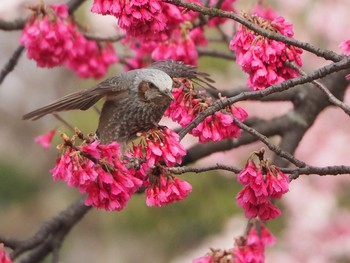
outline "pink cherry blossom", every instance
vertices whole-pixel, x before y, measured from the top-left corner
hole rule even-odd
[[[78,187],[81,193],[87,193],[86,205],[91,205],[100,209],[104,209],[109,211],[114,210],[118,211],[124,208],[131,197],[143,183],[144,178],[136,177],[134,172],[128,170],[125,166],[125,161],[120,160],[120,146],[116,142],[102,146],[97,140],[89,144],[74,148],[66,146],[63,154],[57,159],[56,166],[51,170],[54,180],[61,180],[66,182],[69,186]]]
[[[182,200],[187,197],[192,190],[192,186],[187,182],[175,177],[171,178],[161,174],[155,182],[149,184],[146,190],[146,204],[149,206],[155,206],[159,207],[168,204],[176,202]]]
[[[71,21],[66,19],[68,15],[68,9],[65,3],[59,5],[47,7],[44,14],[40,13],[42,12],[41,6],[38,7],[38,14],[34,14],[28,21],[25,26],[20,37],[20,42],[26,49],[27,55],[30,59],[34,59],[39,67],[54,67],[62,64],[66,58],[67,52],[74,47],[73,41],[73,37],[75,30],[75,25]]]
[[[199,141],[203,143],[211,141],[219,141],[228,138],[235,138],[239,137],[241,133],[240,128],[235,125],[231,116],[225,112],[219,111],[208,117],[203,121],[195,128],[190,133],[199,138]],[[241,121],[245,120],[248,114],[241,108],[237,108],[232,106],[231,109],[231,114],[233,115]]]
[[[12,259],[11,261],[9,254],[4,250],[4,244],[2,243],[0,243],[0,263],[12,263]]]
[[[171,167],[182,162],[182,157],[187,153],[183,147],[180,143],[178,134],[171,130],[165,127],[163,127],[159,129],[154,129],[140,135],[142,136],[144,141],[146,154],[145,155],[147,166],[151,167],[163,160],[167,166]]]
[[[111,43],[107,43],[98,45],[95,41],[89,40],[79,33],[75,33],[74,48],[70,50],[67,55],[66,66],[71,69],[75,71],[80,77],[84,78],[93,77],[97,79],[102,77],[107,73],[108,67],[118,61],[118,59],[116,55],[113,47]]]
[[[339,47],[343,50],[345,55],[349,56],[350,54],[350,39],[346,40],[345,40],[340,43]]]
[[[148,162],[142,162],[139,167],[129,169],[129,172],[135,177],[143,181],[143,185],[141,186],[147,187],[148,185],[148,181],[146,180],[149,167],[147,163]],[[129,158],[132,163],[133,159],[138,159],[138,161],[142,160],[144,157],[143,149],[141,144],[137,145],[133,145],[133,148],[130,150],[126,152],[126,156]]]
[[[346,40],[345,40],[340,43],[339,47],[343,50],[345,55],[349,56],[350,54],[350,39]],[[349,74],[345,77],[348,79],[350,79],[350,74]]]
[[[118,18],[118,23],[119,27],[125,30],[128,36],[131,36],[148,40],[155,39],[160,39],[164,40],[168,37],[165,32],[166,28],[166,18],[162,11],[161,2],[160,0],[145,0],[141,1],[135,0],[126,1],[116,0],[95,0],[91,9],[92,12],[98,13],[104,15],[112,15]]]
[[[232,105],[207,117],[196,127],[189,133],[199,138],[199,141],[203,143],[211,141],[217,141],[229,138],[234,138],[239,137],[241,132],[239,127],[234,124],[232,116],[235,116],[238,120],[243,121],[247,118],[247,114],[243,109]],[[175,99],[168,108],[164,115],[169,117],[180,124],[183,127],[187,126],[200,112],[205,110],[213,103],[211,98],[206,96],[205,91],[198,91],[192,88],[187,88],[188,82],[181,86],[172,90]]]
[[[198,55],[196,44],[192,38],[192,37],[196,37],[196,40],[201,39],[202,43],[204,43],[203,41],[204,35],[199,36],[199,34],[204,33],[196,30],[196,34],[191,35],[190,33],[180,29],[175,29],[177,30],[173,30],[171,38],[167,41],[162,42],[158,42],[157,45],[152,53],[152,58],[155,60],[164,60],[171,59],[179,61],[182,61],[187,64],[193,65],[197,65]]]
[[[49,149],[51,144],[51,142],[55,134],[56,130],[57,129],[53,129],[48,132],[42,135],[35,137],[34,141],[39,144],[45,149]]]
[[[237,178],[239,182],[246,186],[237,194],[237,204],[244,209],[245,215],[247,218],[251,218],[259,216],[261,220],[268,220],[280,216],[281,212],[277,207],[272,204],[271,199],[280,199],[288,190],[289,181],[288,177],[284,174],[276,167],[262,162],[262,167],[257,167],[254,162],[250,159],[247,163],[245,168],[239,174]]]
[[[126,59],[126,63],[125,70],[127,71],[129,70],[143,68],[149,65],[152,61],[151,54],[156,46],[157,46],[157,43],[153,41],[149,41],[141,43],[137,40],[131,37],[123,39],[123,44],[128,45],[130,49],[134,52],[134,56],[131,58]]]
[[[67,4],[61,4],[47,7],[40,5],[38,6],[35,14],[27,22],[20,38],[20,43],[26,48],[28,57],[35,60],[39,67],[51,67],[65,65],[76,72],[79,76],[84,78],[89,77],[99,78],[105,75],[109,66],[118,60],[115,54],[113,47],[110,42],[98,44],[94,41],[86,39],[78,30],[76,25],[69,16]]]
[[[223,0],[220,7],[221,10],[232,12],[236,12],[237,11],[233,8],[233,4],[237,1],[235,0]],[[227,21],[229,19],[225,18],[213,17],[208,22],[208,26],[214,27],[219,25]],[[215,7],[219,1],[217,0],[210,0],[209,3],[210,6]]]
[[[236,61],[249,76],[247,83],[248,87],[253,90],[257,90],[264,89],[270,86],[291,78],[297,77],[300,74],[295,70],[287,66],[285,62],[289,61],[301,66],[302,62],[300,55],[303,51],[299,48],[293,47],[278,41],[273,40],[257,35],[252,31],[241,25],[230,43],[230,47],[237,55]],[[273,13],[266,11],[258,10],[254,16],[245,14],[246,18],[252,22],[268,30],[279,33],[288,37],[292,37],[294,35],[292,25],[285,22],[284,18],[275,16]],[[258,14],[262,16],[262,17],[255,15]]]
[[[234,258],[234,263],[265,263],[265,254],[264,256],[265,247],[275,244],[275,238],[267,229],[264,225],[260,225],[259,235],[256,229],[257,226],[253,225],[249,231],[247,237],[241,237],[236,240],[236,245],[233,250]]]
[[[253,9],[251,13],[268,20],[272,20],[271,21],[278,17],[278,16],[274,10],[269,7],[263,7],[259,4],[257,4]]]
[[[177,122],[183,127],[187,126],[195,117],[195,114],[192,109],[192,100],[191,95],[189,92],[185,91],[184,92],[185,86],[183,85],[178,88],[174,88],[172,89],[172,93],[174,97],[174,99],[164,114],[164,116],[170,117],[173,121]]]
[[[193,23],[196,18],[198,17],[198,13],[194,11],[190,10],[186,10],[185,8],[181,7],[171,4],[162,2],[161,4],[162,8],[162,11],[167,20],[166,21],[166,30],[169,37],[174,29],[178,29],[181,24],[185,22],[189,22]],[[199,0],[190,0],[187,2],[193,2],[199,5],[203,5],[201,1]]]

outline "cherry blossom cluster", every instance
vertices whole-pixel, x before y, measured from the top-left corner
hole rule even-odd
[[[183,23],[172,30],[171,33],[166,41],[147,41],[147,43],[141,42],[137,39],[133,38],[129,38],[125,41],[130,47],[135,54],[133,58],[127,60],[129,67],[128,69],[139,68],[142,66],[148,65],[152,60],[154,61],[171,59],[184,62],[184,63],[192,65],[197,65],[198,57],[197,46],[207,46],[207,41],[202,28],[191,28],[191,23]]]
[[[4,250],[4,244],[2,243],[0,243],[0,263],[12,263],[12,259],[11,261],[9,254]]]
[[[153,169],[151,174],[149,174],[148,185],[146,192],[146,204],[149,206],[155,206],[160,207],[164,205],[176,202],[182,200],[187,197],[190,192],[192,191],[192,187],[189,183],[185,181],[167,174],[166,172],[162,172],[161,169],[155,168],[157,169]]]
[[[114,51],[114,49],[110,43],[103,44],[99,44],[92,40],[88,40],[78,31],[77,26],[69,15],[67,4],[63,3],[58,5],[52,5],[46,7],[42,4],[36,7],[32,16],[28,21],[25,26],[20,37],[20,43],[26,48],[28,57],[35,60],[38,67],[52,67],[64,65],[73,70],[81,77],[85,78],[89,77],[100,78],[104,76],[109,66],[118,60]]]
[[[193,190],[190,184],[178,178],[171,176],[164,167],[159,165],[159,163],[164,162],[167,167],[172,167],[182,162],[182,157],[187,153],[183,147],[179,142],[179,135],[166,127],[160,127],[146,132],[140,133],[141,140],[139,145],[134,145],[132,151],[127,155],[146,160],[137,172],[147,176],[147,180],[143,184],[146,188],[146,204],[149,206],[155,206],[159,207],[168,204],[182,200]]]
[[[171,176],[163,166],[159,166],[159,163],[164,162],[167,167],[172,167],[182,162],[182,157],[187,153],[183,147],[179,142],[179,135],[172,130],[166,127],[158,127],[158,128],[149,130],[149,131],[138,134],[141,139],[139,145],[133,145],[133,151],[128,154],[134,157],[147,160],[141,165],[140,169],[136,172],[135,177],[139,172],[142,175],[147,175],[147,178],[144,182],[143,186],[146,187],[146,204],[149,206],[155,206],[159,207],[168,204],[182,200],[187,197],[192,190],[192,186],[187,182],[175,177]]]
[[[178,88],[174,88],[172,92],[175,99],[168,108],[164,115],[179,123],[183,127],[184,127],[191,123],[199,113],[205,110],[213,104],[212,98],[207,96],[206,92],[203,90],[198,90],[194,89],[192,84],[188,81],[184,80],[182,85]],[[247,118],[247,113],[242,108],[231,105],[223,110],[214,113],[214,114],[207,117],[195,128],[189,133],[199,138],[199,141],[203,143],[211,141],[219,141],[228,138],[235,138],[239,137],[241,132],[239,127],[235,125],[232,116],[235,116],[238,120],[243,121]]]
[[[252,223],[249,223],[249,228],[246,234],[235,239],[235,244],[234,248],[228,250],[212,249],[207,255],[193,260],[192,263],[207,263],[220,262],[243,263],[265,263],[265,247],[273,245],[276,241],[275,238],[268,230],[260,221],[257,220]]]
[[[129,44],[130,48],[135,54],[134,58],[127,60],[127,69],[139,68],[148,64],[152,60],[161,60],[172,59],[185,62],[187,64],[196,65],[198,59],[197,46],[203,46],[207,45],[207,41],[204,35],[203,29],[199,27],[195,28],[192,26],[198,15],[198,13],[158,0],[148,0],[138,1],[132,0],[127,2],[119,0],[94,0],[91,10],[92,12],[104,15],[112,15],[118,18],[118,24],[121,29],[125,30],[127,38],[124,42]],[[223,6],[228,10],[232,0],[225,0]],[[202,5],[201,1],[197,0],[190,0],[193,2]],[[220,22],[214,22],[215,25]],[[212,1],[214,5],[216,1]]]
[[[253,156],[249,159],[244,169],[239,173],[237,180],[245,186],[237,195],[237,204],[244,209],[245,215],[248,218],[258,217],[263,220],[269,220],[278,217],[281,213],[280,209],[272,204],[271,199],[279,199],[289,190],[289,178],[276,167],[265,160],[263,160],[263,153],[256,153],[260,160],[258,167],[252,159]]]
[[[230,49],[236,53],[236,61],[249,76],[247,82],[248,87],[253,90],[260,90],[281,82],[298,76],[299,74],[296,70],[286,65],[286,62],[295,62],[298,66],[302,66],[302,62],[301,57],[302,49],[274,40],[271,40],[265,37],[256,34],[251,30],[242,25],[240,25],[235,35],[230,43]],[[270,10],[266,10],[258,9],[254,14],[244,14],[246,19],[266,30],[279,33],[290,38],[294,35],[292,25],[286,22],[283,17],[278,17]]]
[[[123,209],[133,194],[142,186],[146,188],[146,204],[150,206],[160,206],[182,200],[191,192],[192,188],[190,184],[178,178],[174,178],[167,171],[165,166],[171,167],[176,164],[180,164],[182,159],[186,152],[179,142],[179,137],[175,132],[165,127],[140,134],[140,144],[133,145],[132,149],[128,150],[125,157],[121,154],[119,143],[115,142],[103,145],[92,135],[85,137],[78,129],[71,139],[63,134],[64,143],[57,146],[62,152],[51,172],[55,181],[60,180],[66,182],[69,187],[74,187],[79,189],[81,193],[87,193],[85,203],[94,207],[111,211],[118,211]],[[76,146],[77,140],[84,140],[81,145]],[[160,162],[164,162],[166,166],[161,165]]]
[[[253,225],[250,229],[246,237],[240,237],[236,239],[235,244],[235,248],[233,249],[234,259],[234,263],[265,263],[265,247],[270,246],[274,244],[276,240],[274,236],[270,233],[266,227],[260,223],[259,225]]]
[[[187,153],[183,147],[180,143],[178,134],[172,130],[166,127],[160,127],[158,128],[149,130],[149,131],[137,134],[142,138],[140,143],[144,144],[145,152],[145,157],[147,165],[151,167],[163,160],[168,167],[172,167],[182,162],[182,157]]]
[[[140,1],[132,0],[128,1],[116,0],[94,0],[91,10],[92,12],[104,15],[114,15],[118,20],[118,24],[121,29],[125,30],[128,37],[135,37],[140,40],[152,40],[163,41],[168,39],[173,29],[178,27],[179,24],[185,21],[195,18],[196,16],[195,12],[191,11],[184,13],[184,8],[175,6],[164,2],[160,0],[146,0]],[[201,2],[196,0],[196,4]]]
[[[165,40],[166,36],[165,32],[166,26],[166,18],[162,10],[161,0],[147,0],[139,1],[135,0],[125,1],[117,0],[113,1],[109,0],[94,0],[91,10],[92,12],[104,15],[112,15],[118,18],[118,24],[120,28],[126,30],[127,34],[131,36],[138,36],[146,39],[151,39],[157,36],[163,40]]]
[[[126,206],[127,202],[136,191],[143,183],[141,179],[134,176],[134,174],[127,169],[123,160],[120,160],[120,147],[118,143],[114,142],[107,145],[101,145],[98,140],[95,140],[91,137],[84,143],[80,146],[74,146],[76,135],[71,139],[64,135],[64,143],[59,147],[63,152],[56,162],[56,166],[51,170],[54,180],[61,180],[67,183],[68,186],[78,188],[81,193],[87,193],[87,197],[85,201],[86,205],[91,205],[97,208],[104,209],[110,211],[115,210],[120,211]]]

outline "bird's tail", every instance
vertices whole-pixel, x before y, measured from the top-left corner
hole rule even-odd
[[[75,109],[86,110],[92,106],[99,100],[104,96],[95,90],[86,90],[70,94],[48,105],[28,113],[23,116],[24,120],[30,119],[35,120],[40,118],[48,114],[56,112],[71,110]]]

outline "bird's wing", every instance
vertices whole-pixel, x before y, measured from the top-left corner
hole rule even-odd
[[[214,83],[214,82],[207,73],[198,71],[197,67],[190,65],[184,64],[184,63],[180,61],[170,60],[161,60],[163,61],[159,61],[155,62],[148,66],[148,68],[152,68],[161,70],[169,75],[170,77],[175,78],[186,78],[198,83],[198,84],[202,86],[204,84],[210,88],[214,88],[214,86],[210,83]]]
[[[96,103],[102,98],[108,96],[116,96],[122,93],[127,92],[128,87],[126,85],[122,85],[123,82],[118,80],[121,77],[114,77],[107,79],[99,84],[94,88],[81,91],[70,94],[63,97],[45,106],[33,111],[26,114],[23,117],[24,120],[29,119],[35,120],[40,118],[48,114],[61,111],[74,110],[74,109],[87,110]]]

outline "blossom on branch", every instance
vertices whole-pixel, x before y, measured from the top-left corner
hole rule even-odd
[[[146,204],[149,206],[155,206],[159,207],[179,201],[180,201],[187,197],[192,190],[192,186],[187,182],[175,177],[169,175],[163,174],[158,172],[156,175],[148,175],[150,176],[149,180],[149,184],[146,190]]]
[[[87,193],[86,205],[91,205],[97,208],[104,209],[109,211],[114,210],[120,211],[126,206],[127,202],[131,197],[143,183],[143,180],[134,176],[134,173],[127,169],[124,161],[120,160],[120,148],[119,144],[115,142],[107,145],[101,145],[97,140],[89,144],[73,147],[71,140],[66,138],[65,144],[60,146],[64,152],[56,161],[56,166],[51,170],[54,180],[61,180],[66,182],[70,186],[76,187],[83,193]]]
[[[225,250],[221,249],[211,249],[211,251],[204,256],[193,260],[192,263],[212,263],[219,262],[242,263],[265,263],[265,247],[270,246],[274,244],[276,240],[275,238],[262,223],[258,220],[253,220],[248,223],[248,227],[244,236],[241,236],[235,239],[235,243],[234,248],[229,249]]]
[[[238,120],[243,121],[248,117],[247,113],[242,108],[231,105],[220,111],[216,112],[212,115],[208,116],[189,133],[199,138],[199,141],[203,143],[211,141],[219,141],[228,138],[234,138],[239,137],[241,132],[239,127],[235,125],[232,116],[235,116]],[[206,92],[203,89],[199,91],[193,88],[192,84],[186,81],[178,88],[174,88],[172,92],[175,99],[168,108],[164,115],[179,123],[183,127],[185,127],[195,119],[199,113],[205,110],[213,104],[212,98],[207,96]]]
[[[156,47],[152,53],[152,58],[157,61],[158,60],[166,60],[171,59],[179,61],[183,61],[186,64],[197,65],[198,55],[196,45],[192,38],[190,34],[182,32],[179,28],[178,30],[174,30],[172,37],[170,40],[158,43],[157,43]]]
[[[237,57],[236,61],[249,76],[247,83],[248,87],[253,90],[260,90],[281,82],[298,76],[299,74],[296,70],[286,65],[286,62],[295,62],[298,66],[302,66],[302,61],[300,56],[302,52],[302,49],[288,45],[280,41],[272,40],[256,34],[251,30],[242,25],[240,25],[238,30],[230,43],[230,49],[234,51]],[[255,14],[244,14],[245,18],[264,29],[274,32],[276,32],[288,37],[292,37],[294,35],[292,25],[288,23],[286,23],[283,17],[275,17],[272,19],[270,18],[274,15],[269,11],[264,18]],[[263,11],[259,10],[258,14],[263,15]]]
[[[51,5],[45,9],[42,5],[38,7],[37,13],[32,16],[26,24],[20,37],[20,43],[26,48],[28,57],[35,60],[39,67],[52,67],[60,65],[65,61],[68,52],[73,48],[74,48],[73,37],[75,30],[75,25],[71,20],[67,19],[68,15],[68,9],[66,4],[63,3],[59,5]]]
[[[180,143],[178,134],[166,127],[161,127],[158,129],[151,129],[150,131],[146,132],[139,133],[138,136],[142,138],[141,143],[144,145],[146,162],[149,167],[153,166],[163,160],[167,166],[172,167],[182,162],[182,157],[187,153],[183,147]]]
[[[184,12],[185,9],[171,4],[165,3],[160,0],[144,0],[140,1],[136,0],[125,1],[121,0],[94,0],[91,10],[92,12],[104,15],[114,15],[118,20],[118,24],[121,29],[125,30],[128,37],[134,37],[139,40],[153,40],[159,43],[168,39],[171,35],[173,30],[178,28],[180,24],[186,21],[191,20],[197,17],[197,13],[193,11]],[[195,0],[194,2],[201,4],[201,1]]]
[[[112,15],[118,18],[118,24],[120,28],[125,30],[128,36],[138,37],[149,40],[157,38],[163,40],[167,38],[165,31],[166,27],[166,18],[163,13],[160,0],[145,0],[141,1],[133,0],[128,1],[116,0],[113,1],[109,0],[95,0],[91,9],[92,12],[104,15]]]
[[[255,225],[253,224],[248,233],[247,237],[240,237],[235,240],[235,247],[233,250],[234,258],[233,263],[265,263],[265,254],[264,256],[265,247],[273,245],[275,242],[275,238],[268,230],[263,224]],[[255,229],[259,227],[259,230]]]
[[[258,217],[263,220],[267,220],[275,218],[279,216],[281,212],[277,207],[272,204],[271,199],[279,199],[288,191],[289,183],[289,178],[284,174],[274,165],[270,165],[267,161],[260,159],[260,166],[256,166],[253,160],[249,159],[245,168],[239,174],[237,178],[239,182],[246,186],[237,194],[237,204],[244,209],[246,218]]]
[[[68,57],[66,62],[66,66],[71,69],[75,71],[80,77],[84,78],[93,77],[97,79],[102,77],[107,73],[108,67],[118,61],[118,59],[116,55],[113,47],[111,43],[102,43],[98,44],[94,41],[86,39],[83,35],[76,33],[74,41],[75,47],[68,52]]]
[[[215,0],[210,0],[209,3],[210,6],[213,7],[217,8],[218,3],[221,3],[220,8],[221,10],[226,11],[232,12],[236,12],[237,11],[233,8],[233,4],[237,1],[235,0],[225,0],[221,1]],[[220,25],[221,24],[225,23],[228,19],[229,18],[219,17],[213,17],[211,18],[210,18],[207,25],[211,27],[215,27]]]
[[[42,4],[34,9],[35,12],[26,24],[20,38],[20,42],[26,49],[29,58],[34,59],[39,67],[51,67],[65,65],[76,72],[79,76],[84,78],[88,77],[101,78],[106,74],[109,66],[118,60],[113,47],[110,42],[102,43],[98,43],[92,40],[87,39],[79,32],[75,23],[69,15],[67,5],[63,3],[59,5],[53,5],[46,7]]]

